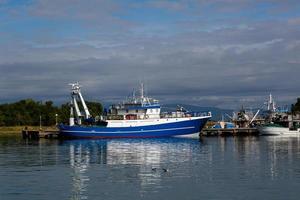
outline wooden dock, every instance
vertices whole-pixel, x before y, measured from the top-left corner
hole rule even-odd
[[[54,138],[58,138],[59,136],[59,132],[57,131],[47,131],[31,130],[24,130],[26,129],[22,130],[21,135],[22,133],[22,138],[24,139],[37,140],[41,138],[51,139]]]
[[[257,128],[227,128],[223,129],[211,128],[206,128],[201,131],[200,136],[244,136],[255,135],[259,135]]]

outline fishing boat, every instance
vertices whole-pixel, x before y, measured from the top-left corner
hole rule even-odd
[[[267,105],[267,109],[265,113],[266,122],[268,122],[266,124],[258,126],[257,128],[261,136],[262,135],[272,135],[293,136],[300,135],[300,133],[299,122],[297,122],[293,119],[292,115],[288,115],[287,110],[281,109],[281,110],[276,107],[276,104],[272,95],[273,94],[269,94],[269,99],[266,103]]]
[[[262,125],[264,126],[259,126],[257,127],[260,134],[263,135],[300,135],[300,129],[298,128],[290,128],[282,126],[278,124],[270,123],[271,124]]]
[[[161,113],[161,107],[158,100],[144,96],[144,87],[141,83],[140,94],[137,98],[134,91],[132,96],[122,103],[110,106],[109,110],[105,112],[103,116],[99,117],[100,119],[96,120],[92,117],[81,93],[81,87],[78,83],[74,83],[70,84],[72,88],[71,93],[71,100],[69,125],[60,124],[58,127],[59,128],[61,137],[76,138],[145,138],[164,137],[188,135],[192,134],[199,133],[206,123],[211,117],[211,113],[201,113],[189,112],[180,107],[176,111],[167,113]],[[78,102],[81,103],[81,108],[83,108],[83,112],[80,111]]]

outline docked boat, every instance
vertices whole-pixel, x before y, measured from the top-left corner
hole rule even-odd
[[[225,121],[224,118],[223,114],[222,116],[222,120],[220,121],[219,121],[210,128],[215,129],[231,129],[235,128],[235,127],[234,123]]]
[[[260,126],[257,127],[260,134],[261,135],[300,135],[300,129],[298,128],[293,129],[286,127],[280,126],[282,125],[274,124],[271,123],[266,125]]]
[[[161,107],[158,101],[144,95],[144,88],[141,84],[140,94],[137,98],[134,91],[131,97],[122,103],[116,105],[112,105],[106,113],[105,111],[98,121],[92,118],[81,93],[79,84],[77,83],[72,84],[70,115],[69,125],[59,125],[60,135],[62,137],[79,138],[143,138],[164,137],[188,135],[192,134],[199,133],[206,123],[211,117],[211,113],[199,113],[189,112],[179,107],[176,111],[169,113],[161,113]],[[80,111],[78,101],[82,104],[83,112]]]
[[[267,124],[261,125],[257,127],[258,131],[259,131],[260,135],[274,135],[291,136],[295,136],[300,135],[299,121],[298,123],[297,120],[293,120],[293,116],[288,114],[286,109],[280,109],[276,107],[276,104],[272,95],[270,93],[269,98],[270,99],[266,102],[267,106],[267,109],[265,113],[265,118],[267,122]]]

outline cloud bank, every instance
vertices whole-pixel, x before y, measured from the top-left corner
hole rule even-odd
[[[40,0],[14,2],[16,1],[0,1],[0,68],[1,72],[0,83],[1,102],[11,101],[28,97],[43,99],[51,99],[61,102],[68,101],[68,82],[80,81],[84,87],[83,92],[89,99],[108,101],[119,101],[126,97],[140,81],[146,82],[148,94],[166,103],[186,103],[207,106],[216,106],[224,108],[237,108],[242,104],[248,106],[260,106],[271,91],[281,104],[289,104],[299,95],[300,53],[300,8],[294,0],[284,1],[271,0],[261,1],[246,0],[186,1],[118,1]]]

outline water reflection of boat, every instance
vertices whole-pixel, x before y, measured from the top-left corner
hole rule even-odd
[[[199,140],[192,140],[185,138],[162,138],[158,140],[154,139],[141,140],[143,139],[126,139],[104,140],[64,140],[61,144],[70,146],[70,159],[73,167],[76,163],[82,163],[82,161],[93,163],[113,165],[126,164],[130,164],[137,165],[141,164],[145,165],[157,165],[161,163],[162,154],[166,154],[164,152],[172,149],[172,152],[181,154],[185,152],[190,153],[189,149],[191,145],[199,144]],[[84,164],[88,167],[88,163]],[[182,146],[179,149],[178,146]],[[184,152],[181,148],[184,148]]]
[[[83,199],[87,197],[88,192],[91,182],[101,176],[113,177],[115,181],[122,178],[122,181],[132,178],[139,180],[139,190],[142,191],[154,185],[160,188],[162,176],[164,176],[164,169],[171,167],[166,164],[170,162],[174,163],[173,168],[178,162],[178,157],[184,158],[184,161],[192,161],[193,156],[192,155],[193,150],[199,143],[200,141],[181,138],[167,138],[165,139],[149,139],[145,140],[139,139],[125,139],[103,140],[64,140],[60,145],[69,146],[70,166],[73,170],[72,178],[73,184],[73,192],[72,197],[75,199]],[[101,172],[90,177],[89,170],[94,167],[101,169]],[[112,169],[118,169],[116,171]],[[129,172],[135,172],[132,174]]]

